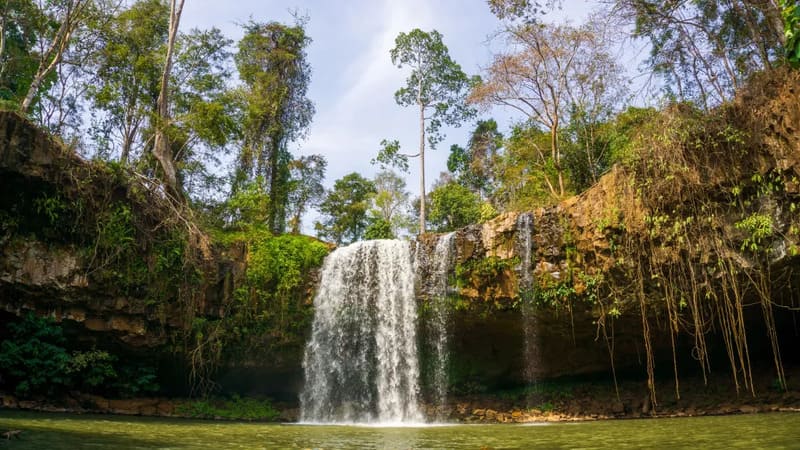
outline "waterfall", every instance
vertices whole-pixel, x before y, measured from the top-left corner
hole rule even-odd
[[[435,399],[439,416],[447,405],[447,392],[449,383],[448,374],[449,357],[448,340],[449,307],[447,296],[449,276],[453,267],[455,233],[449,233],[439,238],[435,247],[430,275],[431,288],[429,293],[430,311],[430,317],[428,324],[434,359],[431,372],[431,386]]]
[[[314,300],[315,313],[312,328],[312,335],[306,347],[304,360],[305,386],[301,396],[301,421],[326,423],[337,422],[386,423],[419,422],[423,419],[418,405],[419,371],[417,345],[417,309],[414,293],[414,275],[409,242],[394,240],[363,241],[336,250],[327,257],[322,268],[318,292]]]
[[[527,383],[531,386],[535,380],[535,367],[538,362],[537,333],[537,320],[534,313],[533,297],[532,256],[532,238],[533,218],[531,213],[523,213],[517,217],[517,251],[520,256],[519,277],[519,287],[522,304],[521,305],[524,335],[524,376]]]

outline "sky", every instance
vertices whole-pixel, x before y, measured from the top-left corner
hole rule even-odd
[[[389,53],[398,34],[417,28],[427,31],[435,29],[441,33],[452,57],[468,75],[478,74],[491,60],[490,37],[501,24],[490,12],[486,0],[187,0],[181,21],[181,29],[217,27],[236,42],[242,35],[241,24],[251,20],[293,22],[291,10],[308,16],[307,34],[313,39],[308,49],[308,59],[313,72],[308,96],[316,105],[316,113],[306,139],[293,145],[291,150],[294,155],[322,154],[329,160],[325,185],[330,188],[336,179],[355,171],[367,177],[373,176],[380,168],[369,163],[377,154],[381,139],[398,139],[404,152],[416,153],[419,133],[417,113],[412,107],[404,108],[396,104],[393,93],[403,85],[408,72],[392,65]],[[444,128],[445,140],[432,151],[426,151],[426,178],[428,189],[442,171],[446,171],[446,162],[451,144],[465,145],[474,122],[458,128]],[[581,23],[597,1],[565,0],[562,8],[549,15],[549,20]],[[484,114],[481,118],[495,117],[503,131],[522,117],[497,109]],[[419,194],[419,162],[412,159],[406,180],[409,191],[415,196]],[[314,216],[304,219],[304,232],[310,232]]]

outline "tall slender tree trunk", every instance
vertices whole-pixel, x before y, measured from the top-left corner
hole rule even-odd
[[[169,80],[172,64],[172,57],[181,15],[185,0],[171,0],[169,31],[164,69],[162,73],[160,94],[157,101],[158,117],[159,123],[157,124],[153,150],[153,154],[161,166],[164,173],[164,180],[169,190],[176,194],[180,192],[178,187],[177,176],[169,141],[165,131],[169,118]]]
[[[286,182],[282,156],[283,151],[282,146],[283,138],[280,133],[276,133],[270,137],[271,151],[269,157],[269,200],[268,225],[271,231],[276,234],[282,234],[285,230]]]
[[[420,149],[419,153],[420,161],[420,211],[420,235],[426,232],[426,199],[425,166],[425,116],[424,105],[420,102],[419,106],[420,108],[419,118],[420,122]]]
[[[2,12],[0,12],[0,76],[1,78],[5,70],[5,64],[3,58],[5,52],[6,46],[6,17],[8,6],[8,0],[7,0],[4,8]]]
[[[48,48],[41,56],[40,62],[27,93],[20,106],[20,112],[27,113],[40,89],[41,85],[45,79],[60,62],[69,43],[72,34],[76,28],[80,23],[80,18],[82,11],[86,5],[85,0],[74,0],[67,7],[64,16],[54,37]]]

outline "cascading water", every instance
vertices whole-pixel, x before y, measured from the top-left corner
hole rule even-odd
[[[453,267],[455,233],[449,233],[439,238],[434,251],[430,274],[431,280],[429,296],[430,306],[430,318],[428,322],[429,332],[434,358],[431,370],[431,386],[440,416],[447,403],[447,392],[449,383],[448,374],[449,357],[448,338],[449,306],[447,300],[447,293],[449,276]]]
[[[418,405],[419,371],[417,344],[417,309],[414,294],[414,275],[409,242],[394,240],[363,241],[336,250],[327,257],[322,269],[319,290],[314,300],[315,313],[311,338],[306,347],[304,362],[306,382],[301,398],[301,421],[327,423],[347,422],[368,423],[399,423],[420,422],[423,418]]]
[[[524,375],[529,386],[535,382],[535,367],[538,362],[537,331],[537,321],[534,312],[533,298],[532,255],[532,237],[533,219],[531,213],[523,213],[517,217],[517,251],[520,256],[519,277],[519,287],[522,300],[522,315],[524,335]]]

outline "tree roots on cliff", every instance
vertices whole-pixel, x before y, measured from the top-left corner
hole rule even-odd
[[[778,266],[776,262],[796,257],[800,221],[795,210],[800,202],[797,186],[799,174],[797,136],[781,130],[781,119],[770,115],[770,111],[798,110],[795,99],[768,96],[800,85],[800,75],[787,73],[784,80],[757,79],[736,103],[727,104],[707,115],[683,104],[669,108],[641,130],[634,142],[633,156],[623,169],[629,184],[618,186],[620,223],[616,225],[617,238],[624,240],[624,253],[616,257],[613,277],[606,277],[603,316],[608,316],[608,301],[628,310],[634,305],[642,318],[642,334],[647,356],[648,385],[652,403],[656,407],[651,321],[655,320],[659,328],[667,330],[672,348],[676,395],[680,396],[676,339],[682,331],[692,337],[692,354],[706,379],[712,369],[707,338],[710,334],[721,335],[737,392],[742,389],[755,395],[751,358],[745,309],[759,303],[775,366],[777,385],[786,390],[786,381],[773,308],[786,306],[784,297],[774,295],[776,287],[782,290],[791,278],[792,265]]]

